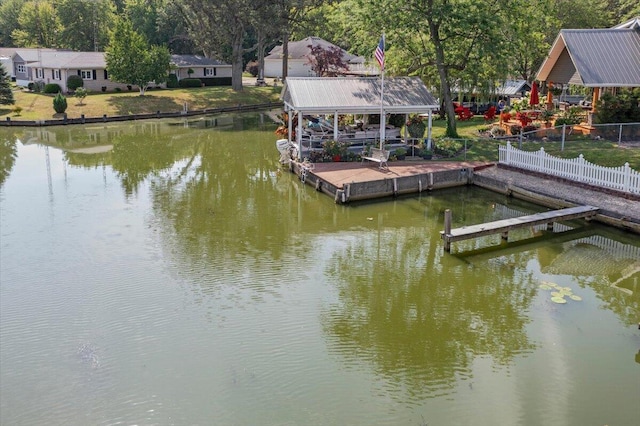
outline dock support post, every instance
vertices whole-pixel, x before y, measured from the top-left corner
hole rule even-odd
[[[321,180],[318,178],[315,183],[315,189],[316,191],[320,191],[321,189]]]
[[[450,248],[451,244],[449,239],[448,236],[449,235],[451,231],[452,219],[452,213],[450,209],[446,209],[445,211],[444,218],[444,248],[446,252],[450,252]]]
[[[393,178],[393,195],[394,197],[398,195],[397,178]]]
[[[421,193],[423,191],[422,186],[422,180],[420,176],[418,179],[419,193]]]
[[[429,173],[429,183],[428,187],[429,189],[433,189],[434,181],[433,173]]]

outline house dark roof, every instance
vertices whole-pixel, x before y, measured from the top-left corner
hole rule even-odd
[[[170,62],[179,68],[184,68],[192,66],[204,67],[207,66],[232,66],[216,59],[206,57],[198,55],[184,55],[172,54]]]
[[[314,77],[290,77],[285,80],[285,86],[281,95],[287,109],[311,114],[352,113],[367,113],[371,114],[380,113],[381,80],[377,78],[338,77],[334,78]],[[438,108],[438,104],[419,77],[398,77],[385,79],[384,84],[384,109],[386,113],[397,113],[426,112]]]
[[[564,84],[568,83],[591,87],[640,87],[640,27],[624,28],[580,30],[561,30],[537,75],[538,80]]]

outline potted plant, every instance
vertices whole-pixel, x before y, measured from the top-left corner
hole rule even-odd
[[[407,152],[408,151],[404,148],[400,147],[401,148],[397,148],[394,152],[394,154],[397,160],[405,160]]]
[[[551,125],[551,120],[554,116],[554,112],[551,110],[547,109],[543,109],[540,116],[545,125],[545,127],[550,127]]]
[[[430,149],[426,148],[425,148],[420,151],[420,155],[423,159],[428,160],[432,159],[433,153]]]
[[[323,143],[323,149],[325,153],[328,157],[332,159],[332,161],[337,162],[341,161],[341,158],[344,150],[346,152],[338,141],[332,140],[328,140]]]
[[[409,118],[406,124],[408,132],[411,137],[415,139],[422,138],[426,129],[426,125],[420,116],[416,114],[412,114]]]

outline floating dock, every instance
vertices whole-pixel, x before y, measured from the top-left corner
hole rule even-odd
[[[592,206],[578,206],[567,208],[501,220],[451,229],[451,212],[448,208],[445,212],[445,229],[441,233],[441,237],[444,241],[444,250],[450,252],[452,242],[465,240],[500,233],[503,240],[507,240],[509,231],[515,229],[534,226],[546,223],[549,230],[553,230],[553,223],[556,222],[580,218],[584,218],[589,219],[595,216],[599,209]]]

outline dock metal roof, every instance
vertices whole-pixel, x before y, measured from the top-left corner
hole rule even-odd
[[[615,28],[611,29],[572,30],[561,30],[537,75],[538,80],[564,84],[568,83],[591,87],[640,87],[640,28]]]
[[[311,114],[353,113],[364,114],[375,114],[381,111],[381,78],[351,77],[290,77],[285,80],[285,85],[281,95],[286,109]],[[385,113],[417,113],[426,112],[439,108],[437,101],[418,77],[396,77],[384,79],[384,89],[383,106]]]

